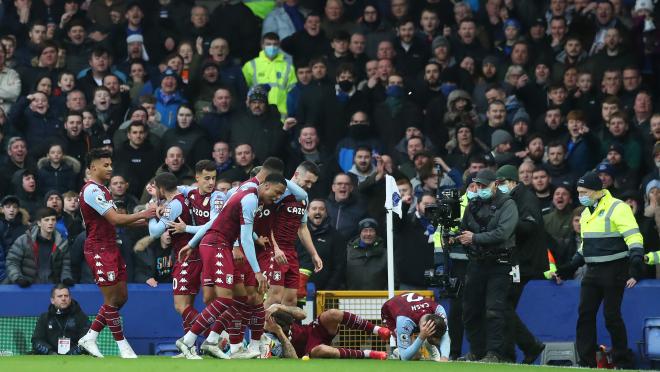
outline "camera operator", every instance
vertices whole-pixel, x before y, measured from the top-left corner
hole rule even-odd
[[[509,348],[506,344],[507,320],[510,307],[507,299],[511,286],[511,253],[515,243],[515,229],[518,222],[518,212],[514,201],[497,190],[495,173],[488,168],[478,172],[473,181],[477,183],[477,198],[469,202],[462,221],[463,232],[458,238],[461,244],[468,247],[469,260],[465,286],[463,316],[466,333],[470,346],[470,352],[466,355],[465,360],[495,363],[503,361]]]
[[[498,169],[496,173],[499,192],[509,195],[516,204],[519,216],[515,231],[516,244],[512,252],[513,278],[512,289],[509,296],[509,301],[511,305],[510,332],[507,344],[510,348],[507,358],[515,360],[515,354],[514,343],[524,352],[523,364],[532,364],[544,349],[545,345],[537,340],[517,315],[516,309],[524,288],[529,280],[544,278],[543,274],[548,268],[548,263],[543,219],[539,203],[533,192],[518,181],[518,171],[513,165],[504,165]]]

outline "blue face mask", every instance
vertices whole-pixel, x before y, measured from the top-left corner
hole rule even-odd
[[[468,190],[466,193],[467,197],[468,200],[472,200],[478,197],[478,193],[474,192]]]
[[[506,184],[500,184],[502,185],[498,185],[498,187],[499,191],[505,194],[508,194],[510,191],[510,189],[508,185]]]
[[[479,189],[477,193],[478,193],[479,198],[480,198],[483,200],[487,200],[491,198],[492,196],[492,190],[489,188],[482,188],[484,189]]]
[[[386,91],[386,95],[389,97],[400,98],[403,94],[403,88],[399,86],[396,85],[392,85],[387,87]]]
[[[581,205],[588,207],[590,207],[594,205],[594,200],[592,200],[589,196],[585,195],[586,196],[579,196],[579,201]]]
[[[274,45],[269,45],[264,47],[264,52],[268,58],[274,58],[279,52],[279,47]]]
[[[457,88],[455,84],[451,83],[443,83],[440,88],[441,91],[445,97],[448,97],[450,93],[454,91]]]

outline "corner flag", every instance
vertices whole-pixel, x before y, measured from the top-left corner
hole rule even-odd
[[[385,175],[386,179],[386,193],[385,208],[394,212],[401,218],[403,218],[401,203],[401,194],[395,181],[394,177],[389,175]]]

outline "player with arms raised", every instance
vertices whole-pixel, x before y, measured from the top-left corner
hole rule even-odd
[[[260,268],[256,257],[253,236],[253,228],[254,216],[257,211],[259,202],[266,204],[274,203],[284,192],[286,185],[286,181],[281,175],[271,174],[256,188],[250,188],[236,191],[227,201],[225,205],[200,243],[199,253],[203,263],[202,280],[204,286],[214,286],[216,298],[198,315],[190,331],[176,342],[177,348],[189,359],[200,359],[192,350],[197,337],[212,325],[216,320],[224,323],[225,329],[229,329],[231,324],[236,321],[237,311],[233,306],[234,268],[232,249],[235,241],[240,238],[240,243],[245,253],[246,259],[255,273],[255,277],[260,291],[265,291],[266,279]],[[228,358],[217,345],[202,345],[204,350],[220,358]],[[184,246],[179,253],[180,259],[187,257],[197,243],[194,237],[188,245]]]
[[[361,350],[331,347],[332,341],[341,325],[354,330],[360,330],[378,335],[384,341],[390,340],[390,332],[387,328],[377,326],[355,314],[337,309],[326,310],[320,314],[314,322],[306,325],[296,323],[306,318],[305,311],[297,307],[278,304],[268,307],[265,328],[268,337],[273,340],[272,355],[284,358],[297,358],[305,356],[316,358],[362,359],[367,358],[383,360],[387,358],[387,353],[373,350]]]
[[[115,226],[124,226],[133,224],[141,220],[147,220],[155,216],[156,210],[154,205],[139,213],[131,214],[119,214],[116,210],[110,192],[105,185],[112,177],[112,162],[110,152],[100,149],[92,149],[87,155],[87,162],[91,178],[84,185],[80,194],[80,210],[85,223],[87,237],[84,243],[84,256],[102,293],[104,302],[91,325],[88,333],[78,341],[78,345],[90,354],[96,357],[103,357],[98,348],[97,339],[100,332],[107,325],[110,329],[117,344],[122,358],[133,358],[137,357],[124,335],[119,315],[119,311],[126,302],[128,297],[126,281],[126,266],[118,248]]]
[[[406,293],[394,297],[385,302],[381,309],[382,324],[395,332],[399,356],[401,360],[410,360],[414,358],[423,346],[428,351],[430,358],[435,361],[447,361],[450,350],[450,340],[447,330],[446,313],[443,307],[431,300],[414,293]],[[411,342],[412,334],[419,332],[415,341]]]

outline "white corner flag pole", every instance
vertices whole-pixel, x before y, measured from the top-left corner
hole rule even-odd
[[[388,298],[394,298],[394,266],[393,243],[393,213],[392,209],[388,209],[386,218],[387,238],[387,260],[388,282]]]

